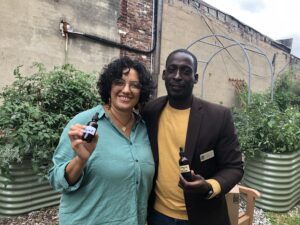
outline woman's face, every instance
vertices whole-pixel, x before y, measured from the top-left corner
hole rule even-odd
[[[128,68],[123,71],[122,79],[117,79],[113,81],[111,91],[111,107],[113,107],[118,110],[123,111],[132,111],[134,107],[138,104],[140,96],[141,88],[137,71],[132,68]]]

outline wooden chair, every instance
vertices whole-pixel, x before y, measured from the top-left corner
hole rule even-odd
[[[243,194],[245,197],[246,204],[246,208],[245,212],[239,213],[238,224],[239,225],[252,225],[253,219],[254,210],[255,202],[256,198],[259,198],[261,194],[257,190],[240,185],[238,185],[240,194]]]

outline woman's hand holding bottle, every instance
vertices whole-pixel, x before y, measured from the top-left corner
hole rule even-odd
[[[71,143],[72,148],[76,153],[79,158],[84,162],[86,162],[87,161],[94,150],[96,146],[98,139],[98,133],[95,133],[94,138],[89,142],[84,141],[82,138],[82,137],[87,126],[79,124],[78,124],[71,126],[69,133],[68,133]]]

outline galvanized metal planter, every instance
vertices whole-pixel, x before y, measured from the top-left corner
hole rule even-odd
[[[281,212],[288,211],[300,201],[300,150],[296,152],[288,154],[280,154],[262,153],[258,156],[252,159],[246,161],[245,174],[243,180],[243,184],[252,188],[256,189],[262,193],[261,198],[256,200],[256,206],[268,211]]]
[[[32,168],[30,160],[24,162],[21,164],[12,164],[10,167],[10,171],[12,178],[10,179],[4,176],[0,172],[0,216],[13,216],[22,214],[45,207],[47,207],[59,204],[60,194],[54,191],[53,190],[47,181],[40,181],[39,177],[35,174]]]

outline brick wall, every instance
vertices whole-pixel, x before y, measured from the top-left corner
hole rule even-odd
[[[144,51],[149,51],[152,47],[153,9],[153,1],[145,0],[120,0],[120,15],[117,23],[120,35],[120,40],[121,44],[137,49]],[[145,63],[148,68],[150,68],[151,62],[151,54],[143,54],[131,52],[132,51],[121,50],[120,53],[121,56],[128,56],[139,60]]]

